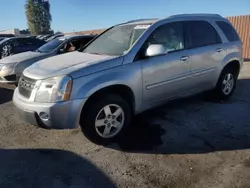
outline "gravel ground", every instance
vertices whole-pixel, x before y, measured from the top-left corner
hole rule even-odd
[[[239,79],[237,89],[231,100],[219,103],[206,100],[202,95],[176,101],[138,116],[134,122],[134,128],[127,143],[121,145],[113,144],[106,147],[94,145],[85,138],[80,129],[70,130],[46,130],[32,126],[24,122],[17,116],[12,101],[13,87],[0,84],[0,188],[77,188],[100,187],[104,188],[113,187],[152,187],[170,188],[174,187],[183,188],[189,187],[194,188],[215,188],[250,187],[250,113],[250,63],[245,63]]]

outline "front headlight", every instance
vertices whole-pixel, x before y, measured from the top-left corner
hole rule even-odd
[[[70,99],[71,88],[72,86],[72,81],[71,77],[64,75],[66,76],[60,76],[47,79],[42,81],[40,84],[36,93],[35,100],[35,102],[47,103],[52,102],[66,101]]]
[[[0,67],[2,67],[2,70],[14,69],[16,67],[17,63],[4,63],[6,64],[1,64]]]

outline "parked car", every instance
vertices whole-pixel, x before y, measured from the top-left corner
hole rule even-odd
[[[0,59],[11,55],[20,53],[37,49],[38,48],[44,44],[45,44],[45,42],[41,40],[35,38],[25,37],[13,37],[11,38],[7,38],[1,41],[0,44]]]
[[[176,15],[160,20],[135,21],[117,25],[110,28],[89,43],[83,50],[50,58],[40,61],[25,69],[18,86],[14,93],[13,101],[22,117],[32,124],[36,124],[49,128],[74,128],[80,125],[84,134],[92,141],[100,143],[123,139],[129,129],[131,120],[134,115],[163,104],[167,101],[208,90],[212,90],[213,95],[222,100],[228,99],[234,92],[238,75],[243,61],[242,56],[242,44],[237,33],[229,21],[219,15],[207,14],[188,14],[186,15]]]
[[[48,35],[44,35],[39,38],[40,39],[45,41],[52,36],[54,35],[52,34],[46,34]]]
[[[0,60],[0,83],[2,83],[17,84],[21,74],[22,74],[23,70],[37,61],[50,57],[61,54],[74,51],[77,50],[85,45],[96,36],[92,35],[76,35],[74,36],[67,36],[58,38],[51,41],[45,44],[36,50],[18,54],[4,58],[4,59]]]
[[[52,40],[60,37],[62,37],[65,35],[61,34],[56,34],[54,35],[53,35],[45,40],[48,42]]]

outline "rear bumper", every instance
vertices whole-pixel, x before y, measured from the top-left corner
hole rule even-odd
[[[80,99],[73,100],[64,102],[52,103],[38,103],[30,101],[29,101],[21,96],[18,91],[18,88],[16,88],[13,97],[13,102],[17,108],[17,112],[22,119],[27,122],[31,124],[40,126],[42,127],[58,129],[68,129],[77,128],[79,125],[81,110],[86,100]],[[45,120],[40,117],[41,113],[45,113],[48,115],[48,119]]]

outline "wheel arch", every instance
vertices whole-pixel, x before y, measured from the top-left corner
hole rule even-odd
[[[222,69],[221,70],[220,75],[224,69],[225,71],[225,69],[230,67],[231,68],[234,70],[237,76],[237,78],[240,72],[241,67],[241,63],[239,59],[235,58],[236,59],[231,59],[225,63]]]
[[[108,94],[116,94],[123,98],[128,103],[131,108],[133,112],[134,115],[135,111],[135,104],[136,106],[135,96],[132,90],[129,86],[122,84],[114,84],[116,85],[111,85],[100,88],[94,91],[92,91],[84,105],[81,110],[80,117],[80,122],[82,117],[83,118],[84,118],[84,114],[87,114],[87,109],[88,109],[90,104],[98,98]]]

